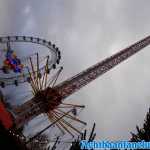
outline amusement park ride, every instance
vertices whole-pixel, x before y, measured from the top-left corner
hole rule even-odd
[[[150,44],[150,36],[147,37],[109,57],[87,69],[72,77],[67,80],[55,85],[58,78],[63,68],[61,66],[53,77],[48,81],[48,76],[51,72],[52,69],[56,69],[57,64],[59,64],[61,58],[61,54],[58,48],[53,44],[42,39],[32,37],[20,36],[15,36],[13,37],[0,37],[0,43],[7,44],[7,50],[2,50],[4,54],[2,66],[0,70],[4,76],[0,76],[0,84],[2,88],[9,85],[15,84],[16,86],[20,83],[28,82],[32,88],[33,97],[25,103],[10,110],[5,106],[4,100],[0,100],[0,119],[2,123],[6,129],[13,133],[18,129],[22,128],[25,124],[34,118],[42,113],[47,114],[47,115],[52,123],[44,129],[39,132],[28,140],[27,143],[31,141],[46,130],[54,125],[56,125],[62,132],[67,133],[74,137],[75,133],[82,134],[82,132],[69,122],[68,119],[72,120],[85,126],[87,123],[77,118],[77,110],[86,106],[66,103],[63,101],[69,96],[77,91],[101,75],[105,73],[114,67],[139,51]],[[21,59],[17,56],[17,53],[11,48],[11,44],[18,42],[28,42],[42,45],[48,47],[50,55],[45,57],[45,64],[40,62],[40,54],[38,53],[33,54],[34,58],[36,58],[36,60],[33,64],[33,60],[32,56]],[[16,75],[7,77],[7,75],[12,73],[12,72]]]

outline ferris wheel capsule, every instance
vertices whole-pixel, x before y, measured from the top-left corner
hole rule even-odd
[[[61,55],[59,55],[58,58],[61,59]]]
[[[59,59],[57,59],[57,64],[59,64]]]
[[[3,82],[1,82],[0,85],[2,88],[5,88],[5,83]]]
[[[17,87],[18,85],[18,81],[16,80],[15,79],[14,83]]]
[[[62,52],[58,51],[58,55],[61,55],[61,53]]]
[[[57,53],[59,50],[59,48],[57,46],[56,49]]]
[[[52,67],[54,68],[52,69],[56,69],[56,65],[54,63]]]
[[[48,44],[51,45],[51,42],[49,40]]]

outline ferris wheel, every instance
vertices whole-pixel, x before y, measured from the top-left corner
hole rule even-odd
[[[42,39],[34,37],[22,36],[9,36],[7,37],[0,37],[0,86],[3,88],[8,85],[12,85],[13,84],[17,86],[19,83],[30,82],[30,74],[38,74],[39,78],[40,77],[44,74],[45,66],[47,70],[47,73],[49,73],[51,69],[55,69],[57,64],[59,64],[61,58],[61,54],[59,48],[57,47],[49,41]],[[22,52],[23,52],[22,47],[24,47],[24,52],[28,50],[29,52],[30,50],[29,54],[25,56],[21,56]],[[45,51],[48,51],[46,52],[42,52],[43,55],[41,55],[41,50],[39,55],[38,49],[44,49],[40,47],[39,46],[45,47]],[[25,47],[25,43],[27,45],[28,42],[28,46]],[[29,50],[28,49],[30,46]]]

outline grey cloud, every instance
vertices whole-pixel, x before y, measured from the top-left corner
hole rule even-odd
[[[140,39],[149,34],[150,30],[149,26],[150,24],[149,17],[150,11],[149,6],[150,1],[130,0],[123,1],[121,0],[104,1],[100,0],[80,0],[72,1],[68,0],[34,1],[25,1],[21,2],[16,0],[12,1],[1,1],[0,10],[0,20],[1,24],[0,31],[1,35],[10,34],[23,34],[41,36],[51,40],[57,44],[62,49],[62,63],[64,67],[63,73],[59,81],[64,80],[101,60]],[[149,48],[145,48],[145,49],[111,71],[88,85],[80,91],[69,97],[70,101],[84,103],[87,107],[81,115],[81,118],[87,121],[90,127],[94,120],[97,124],[96,128],[98,134],[98,138],[105,139],[129,139],[130,135],[129,132],[134,131],[136,124],[142,125],[146,112],[149,106],[149,87],[150,83],[149,58],[150,55]]]

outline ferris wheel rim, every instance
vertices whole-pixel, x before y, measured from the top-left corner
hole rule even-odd
[[[5,43],[11,42],[14,43],[20,42],[25,43],[31,43],[41,45],[49,49],[49,50],[53,56],[53,60],[50,60],[53,62],[49,62],[52,64],[48,64],[50,67],[51,69],[52,65],[56,65],[55,66],[57,65],[57,61],[60,61],[61,57],[61,55],[60,51],[56,45],[54,44],[52,44],[52,42],[38,37],[28,36],[0,36],[0,44]],[[0,82],[5,82],[5,85],[10,85],[14,84],[14,79],[15,80],[19,81],[17,82],[19,83],[23,83],[28,81],[24,79],[25,78],[29,77],[29,74],[27,73],[23,74],[25,75],[21,74],[14,76],[16,75],[14,75],[10,77],[0,77]],[[44,68],[43,66],[39,71],[43,70]],[[24,78],[22,80],[18,78]],[[3,68],[0,68],[0,72],[2,69]],[[13,81],[11,81],[12,79]]]

